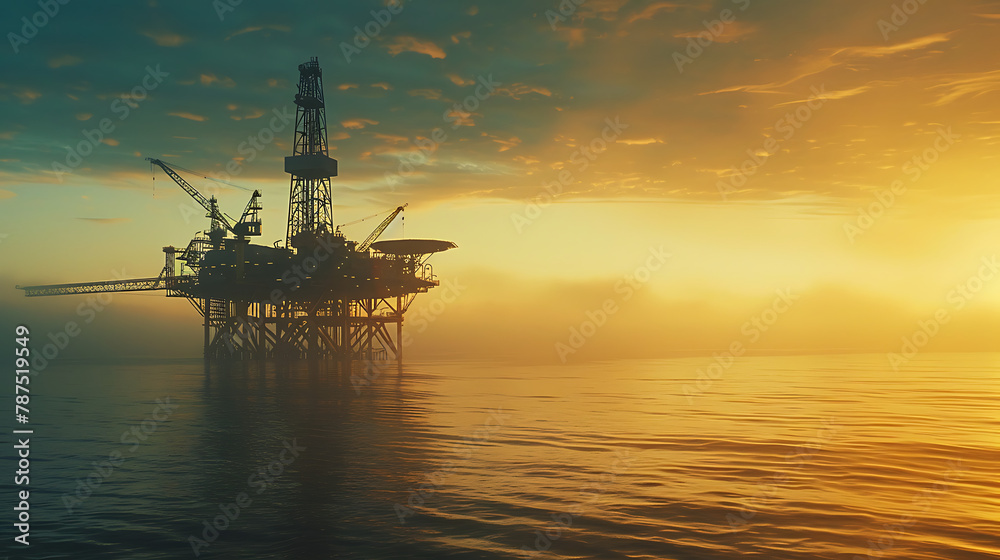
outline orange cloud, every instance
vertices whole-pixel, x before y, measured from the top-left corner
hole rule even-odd
[[[448,111],[446,118],[449,122],[453,122],[454,125],[463,126],[475,126],[473,119],[473,113],[464,112],[464,111],[452,109]]]
[[[944,83],[932,86],[932,89],[948,91],[940,95],[933,105],[938,106],[945,105],[965,96],[977,96],[1000,89],[1000,71],[994,70],[981,73],[965,74],[960,77],[951,77]]]
[[[515,83],[505,87],[497,88],[496,93],[499,95],[506,95],[518,100],[525,95],[531,93],[536,93],[548,97],[552,97],[552,92],[547,88],[540,86],[527,85],[522,83]]]
[[[27,89],[23,89],[14,93],[14,95],[20,99],[23,104],[28,104],[32,103],[43,95],[39,91],[35,90]]]
[[[370,125],[375,125],[379,124],[378,121],[373,120],[364,118],[348,119],[340,123],[344,128],[351,129],[362,129]]]
[[[640,139],[625,139],[617,140],[617,142],[622,144],[629,145],[645,145],[657,143],[662,143],[662,140],[654,138],[642,138]]]
[[[408,95],[415,97],[421,97],[434,100],[441,99],[442,94],[441,90],[435,89],[417,89],[408,91]]]
[[[253,109],[248,112],[244,114],[240,115],[231,115],[230,118],[237,121],[244,120],[250,120],[258,118],[264,115],[264,111],[257,109]]]
[[[172,112],[167,115],[175,116],[189,120],[200,122],[207,120],[207,117],[195,114],[188,112]]]
[[[413,52],[421,54],[425,54],[436,59],[443,59],[447,56],[442,48],[430,41],[421,40],[410,36],[399,36],[393,42],[388,45],[387,49],[390,54],[395,56],[403,52]]]
[[[224,77],[220,78],[214,74],[200,74],[200,82],[202,85],[209,86],[216,84],[222,87],[235,87],[236,85],[235,81],[228,77]]]
[[[652,19],[657,13],[664,11],[672,12],[681,6],[673,2],[655,2],[647,6],[642,10],[630,16],[626,19],[627,23],[634,23],[635,21]]]
[[[503,152],[515,147],[522,142],[520,138],[512,137],[508,139],[496,138],[492,138],[492,141],[497,143],[501,146],[498,150],[499,152]]]
[[[64,55],[53,58],[48,61],[48,66],[53,69],[65,66],[70,66],[78,64],[82,62],[82,58],[74,55]]]
[[[171,32],[161,32],[145,31],[142,34],[151,39],[159,46],[170,47],[177,47],[191,40],[190,38]]]
[[[713,41],[720,43],[729,43],[737,41],[747,36],[752,34],[758,30],[757,26],[743,22],[736,21],[727,24],[723,27],[721,33],[713,36]],[[676,34],[673,37],[680,38],[695,38],[707,32],[703,29],[694,31]]]
[[[283,25],[269,25],[265,26],[252,26],[244,28],[227,36],[225,40],[227,41],[236,36],[248,33],[255,32],[267,29],[288,32],[290,31],[290,27]]]
[[[804,78],[822,73],[833,68],[848,64],[852,59],[861,58],[879,58],[916,50],[920,50],[932,45],[950,40],[950,33],[941,33],[918,38],[910,41],[894,45],[878,46],[859,46],[836,48],[820,55],[803,59],[799,64],[792,77],[784,80],[761,84],[732,86],[702,93],[701,95],[735,92],[762,93],[784,93],[781,89]]]
[[[376,133],[373,136],[375,139],[382,140],[390,144],[399,144],[408,142],[408,138],[404,136]]]
[[[559,26],[558,31],[561,39],[568,43],[568,47],[572,48],[583,45],[585,41],[585,29],[581,27],[577,28]]]
[[[475,81],[471,79],[466,79],[462,77],[452,73],[453,74],[447,74],[446,77],[455,84],[459,86],[466,86],[471,85],[475,83]]]

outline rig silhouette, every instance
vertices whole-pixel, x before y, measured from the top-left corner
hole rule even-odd
[[[215,197],[206,198],[178,174],[174,168],[161,160],[147,157],[206,210],[211,229],[195,236],[184,248],[164,246],[165,264],[158,277],[69,284],[18,287],[29,297],[109,292],[166,291],[167,297],[186,297],[204,318],[204,356],[217,359],[328,358],[348,365],[354,360],[403,360],[403,316],[416,295],[439,285],[427,260],[432,254],[457,247],[453,242],[427,239],[376,240],[406,206],[396,207],[363,242],[349,241],[333,223],[331,178],[338,175],[338,160],[329,157],[322,71],[316,57],[300,65],[293,152],[283,164],[291,179],[287,229],[284,247],[251,244],[249,238],[261,235],[260,192],[255,190],[239,221],[222,212]],[[352,225],[380,214],[342,225]]]

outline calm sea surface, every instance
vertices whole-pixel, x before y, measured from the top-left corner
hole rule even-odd
[[[895,374],[881,355],[743,358],[696,384],[697,372],[713,362],[702,358],[535,367],[466,363],[412,363],[350,378],[307,364],[205,370],[203,362],[55,362],[32,381],[31,547],[6,546],[13,559],[170,559],[199,558],[240,559],[413,558],[852,559],[859,558],[912,560],[1000,558],[1000,354],[923,355]],[[11,543],[13,492],[9,479],[5,484],[7,543]],[[9,446],[4,469],[15,470]]]

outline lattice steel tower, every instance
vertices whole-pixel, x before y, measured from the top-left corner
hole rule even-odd
[[[299,65],[300,79],[295,100],[297,107],[293,155],[285,158],[285,171],[291,175],[290,197],[286,244],[288,248],[314,245],[316,238],[334,231],[331,192],[331,178],[338,175],[338,162],[328,156],[327,128],[321,68],[316,57],[312,57],[309,62]]]

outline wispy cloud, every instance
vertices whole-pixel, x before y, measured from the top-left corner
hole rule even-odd
[[[48,62],[48,66],[54,69],[66,66],[71,66],[79,64],[84,60],[80,57],[75,55],[62,55],[50,59]]]
[[[646,145],[653,144],[662,143],[662,140],[654,138],[640,138],[636,139],[621,139],[617,140],[617,143],[628,145]]]
[[[475,80],[471,79],[467,79],[453,73],[450,73],[445,76],[456,85],[461,86],[466,86],[474,84]]]
[[[227,41],[237,36],[264,30],[273,30],[285,32],[289,32],[291,30],[289,26],[283,25],[267,25],[263,26],[249,26],[235,32],[227,36],[225,39]]]
[[[238,84],[233,79],[225,76],[220,78],[214,74],[201,74],[199,80],[202,85],[208,86],[212,86],[216,85],[229,88],[234,87]]]
[[[392,42],[388,44],[387,49],[391,55],[395,56],[404,52],[413,52],[427,55],[436,59],[444,59],[446,55],[445,51],[440,47],[431,41],[427,40],[421,40],[411,36],[400,36],[395,38]]]
[[[380,124],[376,121],[371,119],[363,118],[356,118],[342,121],[341,124],[344,128],[349,129],[362,129],[367,126]]]
[[[650,4],[638,12],[631,15],[626,18],[626,23],[634,23],[635,21],[652,19],[657,14],[661,12],[673,12],[681,6],[674,2],[668,2],[662,1]]]
[[[408,95],[415,97],[420,97],[433,100],[441,99],[442,95],[442,91],[437,89],[422,88],[424,89],[416,89],[408,91]]]
[[[548,88],[540,86],[523,84],[524,83],[514,83],[509,86],[501,87],[496,89],[496,94],[509,96],[517,100],[530,93],[536,93],[546,97],[551,97],[552,93]]]
[[[145,31],[141,34],[151,39],[159,46],[168,47],[175,47],[180,46],[190,41],[190,38],[176,33],[165,31]]]
[[[167,115],[183,118],[189,120],[200,122],[206,121],[207,117],[200,115],[195,114],[188,112],[171,112]]]
[[[77,218],[77,220],[85,221],[97,224],[106,225],[116,224],[123,223],[131,222],[133,220],[130,218]]]
[[[872,89],[872,87],[868,85],[863,85],[855,88],[835,91],[823,91],[822,99],[827,100],[835,100],[842,99],[862,94]],[[799,99],[776,104],[774,107],[784,106],[805,103],[811,100],[807,98],[805,99]]]
[[[940,33],[914,39],[906,42],[893,45],[856,46],[831,49],[817,56],[807,57],[800,61],[790,78],[761,84],[753,84],[730,86],[701,93],[705,95],[735,92],[764,93],[768,94],[785,93],[784,88],[807,77],[814,76],[836,67],[842,66],[858,58],[880,58],[923,49],[933,45],[949,41],[951,33]]]
[[[759,28],[755,25],[750,23],[738,21],[734,21],[725,25],[721,32],[713,37],[713,41],[719,43],[729,43],[738,41],[757,32]],[[701,34],[705,33],[704,28],[692,31],[675,34],[674,37],[679,38],[696,38]]]
[[[14,92],[14,95],[20,99],[23,104],[30,104],[42,96],[41,92],[37,90],[25,88],[18,91]]]
[[[932,106],[943,106],[966,96],[977,96],[987,93],[1000,90],[1000,70],[987,71],[988,72],[966,74],[945,78],[945,82],[931,87],[935,90],[944,90]]]

